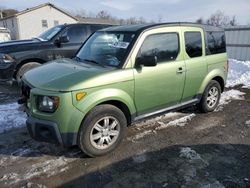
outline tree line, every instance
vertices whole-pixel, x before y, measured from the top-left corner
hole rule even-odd
[[[81,9],[81,10],[76,11],[73,13],[76,17],[81,18],[98,18],[108,20],[114,23],[121,25],[137,24],[150,23],[160,23],[162,22],[162,18],[163,17],[159,16],[158,20],[153,20],[149,21],[144,18],[145,17],[140,17],[118,18],[110,14],[108,11],[102,10],[95,14],[96,13],[89,13],[88,14],[86,10]],[[237,20],[235,15],[231,17],[227,15],[223,12],[219,10],[216,11],[216,12],[212,14],[209,18],[203,19],[205,18],[201,17],[194,21],[197,23],[204,24],[206,24],[216,26],[233,26],[237,25]],[[15,9],[8,9],[0,6],[0,18],[3,18],[11,16],[19,12]]]
[[[76,16],[79,17],[84,17],[99,18],[109,20],[121,25],[130,24],[134,24],[153,23],[160,23],[162,22],[162,18],[163,17],[159,16],[158,20],[154,20],[148,21],[143,17],[138,17],[140,18],[134,17],[130,17],[125,19],[121,19],[113,16],[108,12],[103,10],[99,12],[96,14],[91,13],[87,14],[88,13],[84,10],[82,10],[77,12],[76,11]],[[236,17],[235,15],[231,17],[227,15],[223,12],[219,10],[218,9],[215,13],[211,14],[211,16],[206,19],[205,19],[202,17],[198,18],[195,22],[200,24],[204,24],[216,26],[234,26],[238,24],[237,21]]]

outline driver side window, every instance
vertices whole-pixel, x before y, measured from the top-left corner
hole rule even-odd
[[[177,57],[179,53],[179,41],[178,34],[176,33],[162,33],[160,34],[154,34],[147,37],[144,41],[137,55],[137,59],[138,57],[142,58],[146,58],[152,56],[156,56],[157,60],[158,63],[175,60]]]

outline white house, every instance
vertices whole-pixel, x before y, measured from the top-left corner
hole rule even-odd
[[[12,16],[1,19],[0,20],[0,27],[4,27],[9,29],[11,33],[11,38],[14,39],[26,39],[40,35],[43,32],[50,28],[59,24],[70,23],[76,23],[78,22],[77,18],[76,18],[68,13],[52,4],[48,3],[31,8],[29,8],[16,14]]]

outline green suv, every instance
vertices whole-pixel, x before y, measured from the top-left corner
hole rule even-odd
[[[28,113],[27,127],[31,136],[36,140],[60,144],[64,146],[78,145],[88,156],[99,156],[110,152],[115,149],[125,136],[127,127],[133,122],[144,118],[193,105],[197,105],[202,112],[209,112],[214,110],[217,106],[226,81],[228,67],[224,31],[220,28],[189,23],[165,23],[159,24],[120,26],[107,28],[94,33],[83,45],[73,59],[64,59],[52,61],[26,73],[23,77],[22,98],[21,102],[24,102]]]

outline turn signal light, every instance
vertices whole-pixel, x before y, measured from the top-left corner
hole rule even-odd
[[[80,92],[76,94],[76,100],[79,101],[83,99],[83,98],[88,94],[84,92]]]

